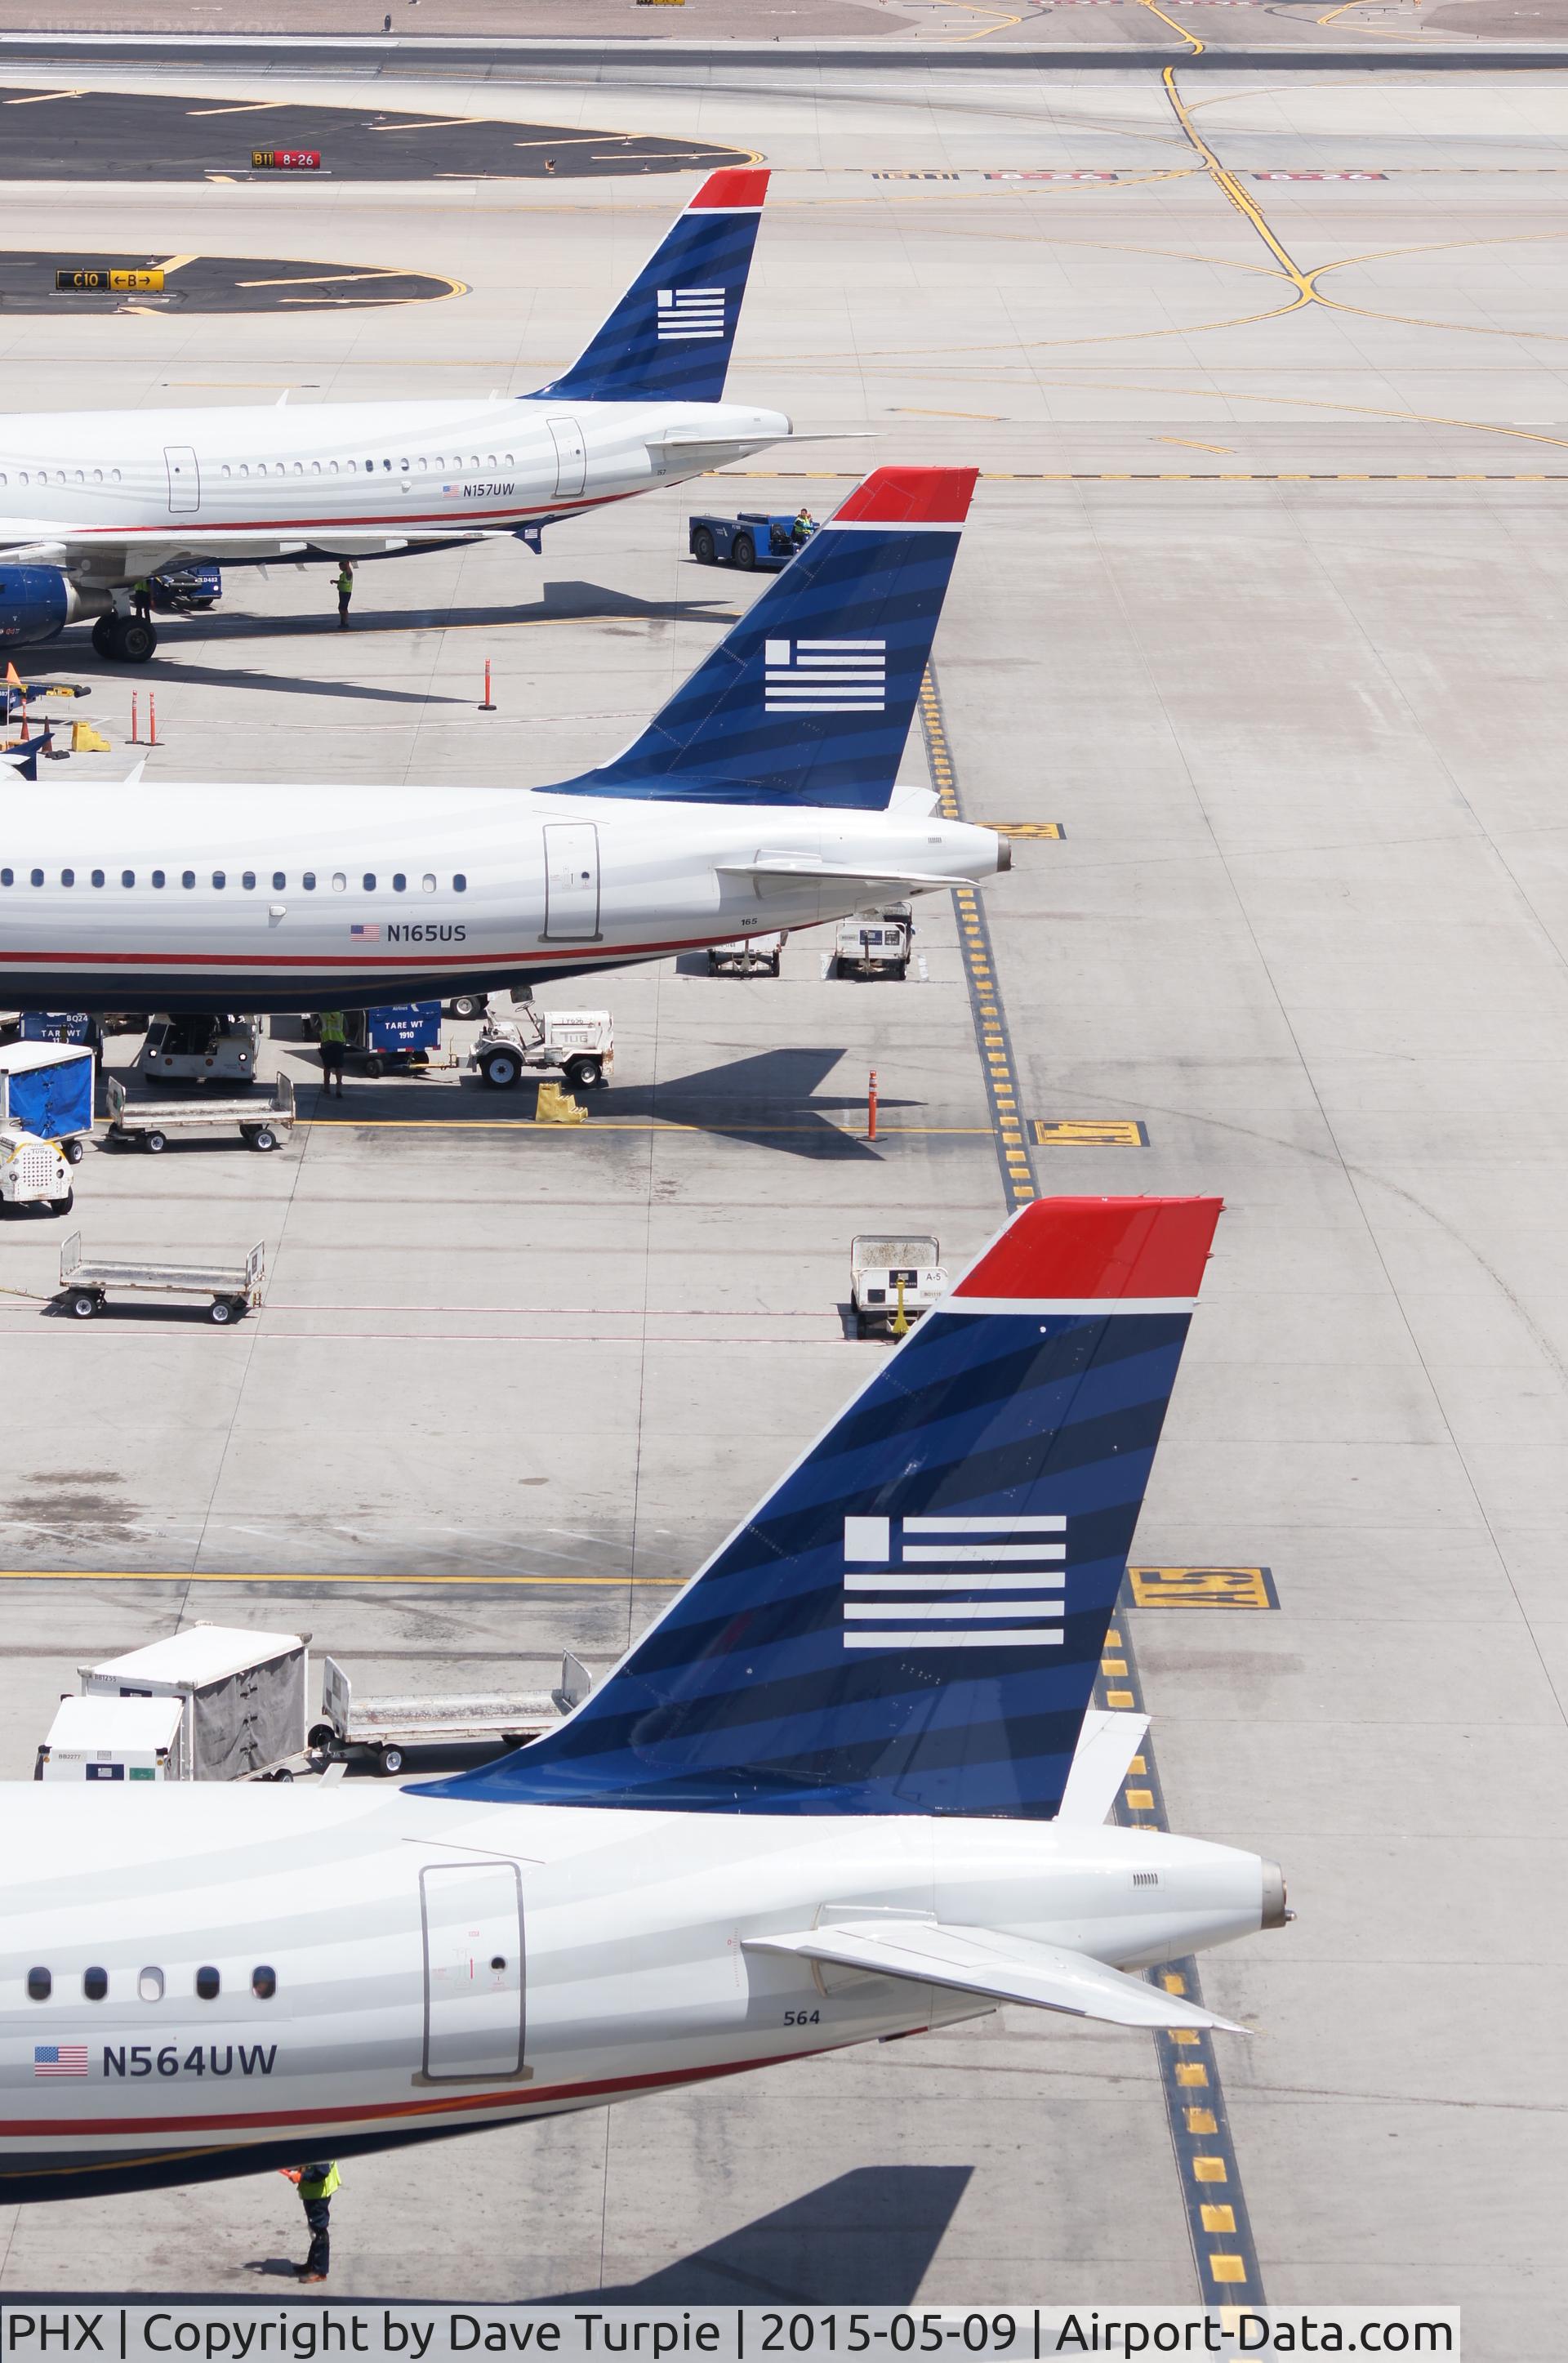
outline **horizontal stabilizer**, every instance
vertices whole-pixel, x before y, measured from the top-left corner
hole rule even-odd
[[[856,882],[877,888],[899,886],[923,890],[968,886],[972,882],[961,876],[905,871],[871,871],[823,863],[793,856],[768,856],[750,861],[714,864],[716,874],[767,877],[816,878],[839,882]]]
[[[1103,1826],[1149,1725],[1149,1715],[1090,1708],[1087,1713],[1057,1816],[1058,1822],[1087,1827]]]
[[[873,1973],[908,1979],[1120,2025],[1143,2028],[1199,2027],[1245,2035],[1249,2030],[1078,1952],[1009,1936],[929,1922],[838,1924],[795,1934],[743,1938],[743,1951],[779,1953]]]

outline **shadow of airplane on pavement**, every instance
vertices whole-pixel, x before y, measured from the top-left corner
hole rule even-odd
[[[891,2166],[855,2169],[635,2282],[554,2295],[539,2302],[573,2305],[588,2298],[621,2304],[657,2305],[790,2303],[899,2307],[914,2302],[965,2192],[974,2169],[967,2166]]]

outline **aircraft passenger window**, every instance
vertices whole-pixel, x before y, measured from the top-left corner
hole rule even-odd
[[[433,873],[425,873],[421,881],[422,890],[428,893],[436,891],[436,880]],[[41,882],[41,872],[39,877],[35,879],[35,882]]]
[[[35,869],[30,871],[30,882],[35,887],[41,887],[44,882],[44,873],[41,869]]]
[[[313,475],[319,476],[322,472],[320,460],[314,460],[311,464],[311,471]]]
[[[486,456],[486,467],[492,470],[496,465],[496,458],[494,454],[490,454]]]
[[[404,873],[394,873],[392,882],[393,891],[401,893],[406,890],[406,877]],[[0,882],[10,883],[10,872],[0,873]]]
[[[401,458],[399,464],[400,470],[403,472],[408,472],[410,466],[410,460],[406,458]]]
[[[217,1998],[220,1989],[220,1974],[215,1967],[206,1965],[197,1969],[195,1975],[195,1991],[199,1999],[211,2000]]]
[[[162,1999],[164,1991],[164,1974],[160,1969],[154,1967],[143,1968],[138,1974],[138,1996],[143,2002],[155,2002]]]
[[[166,880],[164,871],[160,870],[154,870],[151,873],[150,882],[154,889],[162,889],[165,885]]]
[[[0,870],[0,886],[10,887],[14,882],[14,871],[9,866]]]
[[[214,889],[221,891],[225,888],[226,882],[226,873],[220,870],[215,870],[212,874],[212,882]]]
[[[63,869],[61,872],[61,882],[63,887],[72,887],[75,881],[75,874],[73,869]]]
[[[85,483],[85,477],[83,470],[78,469],[74,471],[74,482],[79,484]]]
[[[316,879],[315,871],[305,871],[302,876],[302,887],[306,891],[315,891],[316,883]]]
[[[253,1993],[259,1999],[271,1999],[276,1994],[277,1980],[275,1971],[271,1966],[258,1965],[252,1971],[251,1984]]]
[[[91,874],[91,882],[94,887],[100,888],[105,884],[105,874],[101,869],[94,869]]]
[[[29,1968],[27,1978],[27,1990],[29,1999],[38,2002],[47,2001],[51,1993],[52,1979],[50,1969],[43,1967]]]
[[[85,1999],[94,2002],[103,2001],[108,1992],[108,1973],[103,1967],[90,1967],[84,1970],[83,1978],[83,1989]]]
[[[239,473],[242,478],[248,479],[250,472],[248,463],[240,463]]]
[[[230,479],[232,474],[232,470],[230,464],[225,463],[222,468],[222,475],[224,479]]]
[[[121,480],[121,471],[117,467],[110,471],[111,481],[118,483]]]
[[[456,873],[453,879],[453,888],[455,892],[461,893],[467,890],[467,882],[466,875],[462,873]]]
[[[182,873],[182,884],[183,888],[189,890],[193,888],[195,884],[195,873],[188,869]]]
[[[373,472],[374,465],[373,460],[366,459],[363,463],[365,472]]]
[[[104,480],[102,468],[95,468],[93,472],[93,479],[95,483],[101,483]]]
[[[346,873],[337,872],[332,874],[332,890],[340,893],[346,891],[347,883]]]
[[[134,871],[127,869],[122,871],[121,877],[122,888],[134,888],[136,882],[136,874]]]
[[[430,463],[427,458],[424,456],[420,456],[414,465],[421,471],[428,471]]]
[[[272,874],[272,887],[274,892],[283,892],[286,886],[286,874],[281,871],[277,871]]]
[[[363,874],[363,887],[366,892],[374,892],[376,888],[376,873],[367,872]]]
[[[27,486],[30,481],[29,472],[26,470],[20,470],[18,473],[18,484]]]
[[[381,463],[383,471],[390,471],[392,467],[392,462],[390,458],[384,458]]]
[[[510,452],[504,453],[504,464],[509,468],[514,465],[513,454]]]
[[[254,891],[256,884],[256,873],[252,871],[247,871],[242,873],[242,886],[247,891]]]
[[[292,472],[297,476],[303,475],[304,471],[303,464],[296,460],[293,465]],[[282,467],[278,472],[282,473]]]

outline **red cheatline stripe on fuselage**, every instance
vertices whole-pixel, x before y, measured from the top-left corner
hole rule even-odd
[[[0,2120],[0,2138],[71,2138],[90,2135],[136,2136],[247,2129],[320,2127],[420,2119],[458,2112],[467,2113],[645,2091],[752,2070],[821,2054],[813,2051],[764,2056],[714,2065],[544,2087],[325,2109],[239,2113],[229,2114],[62,2120]],[[822,2051],[852,2047],[828,2044]]]
[[[73,974],[105,967],[221,969],[226,971],[315,971],[343,969],[356,973],[482,968],[559,960],[568,955],[587,963],[665,955],[706,945],[717,939],[704,934],[697,937],[614,947],[578,945],[565,937],[536,951],[489,951],[466,945],[445,953],[392,958],[357,953],[309,957],[218,953],[25,951],[0,950],[0,961],[15,967],[64,968]]]

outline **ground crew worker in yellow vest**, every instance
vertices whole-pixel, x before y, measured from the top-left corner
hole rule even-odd
[[[298,2277],[301,2281],[325,2282],[328,2276],[330,2253],[329,2214],[331,2199],[339,2187],[341,2179],[336,2162],[322,2160],[282,2171],[298,2188],[311,2237],[307,2259],[299,2269]]]
[[[354,576],[348,560],[341,561],[336,582],[339,627],[340,630],[348,628],[348,610],[354,588]]]
[[[333,1010],[320,1013],[317,1021],[319,1047],[324,1080],[324,1093],[341,1098],[346,1046],[346,1027],[344,1013]]]
[[[132,583],[131,598],[134,613],[139,620],[145,623],[150,621],[151,610],[151,598],[149,583],[144,577]]]
[[[816,530],[816,524],[808,507],[803,503],[791,527],[791,539],[797,549],[812,537]]]

